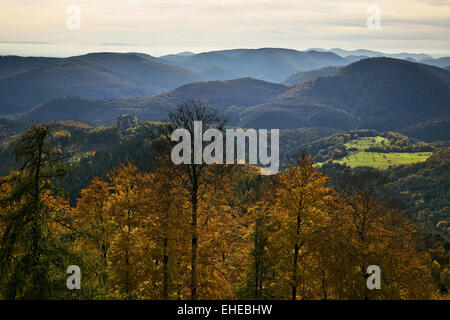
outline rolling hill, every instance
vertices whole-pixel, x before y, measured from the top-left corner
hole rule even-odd
[[[417,61],[430,60],[434,60],[430,55],[421,53],[397,53],[391,54],[378,51],[368,50],[364,49],[350,50],[346,50],[339,48],[334,48],[329,50],[321,49],[313,49],[319,51],[332,52],[340,56],[344,57],[357,56],[361,56],[366,58],[381,57],[387,57],[399,59],[411,59],[417,62]]]
[[[58,59],[42,58],[0,57],[0,114],[4,115],[21,113],[52,99],[67,96],[78,96],[90,98],[106,98],[150,96],[176,87],[189,82],[197,81],[201,78],[191,71],[165,64],[150,56],[139,54],[98,53],[75,57]]]
[[[15,75],[35,69],[46,67],[53,65],[60,60],[56,58],[34,57],[6,56],[0,56],[0,79],[9,76]]]
[[[165,118],[168,111],[184,100],[189,99],[199,99],[223,111],[233,125],[243,127],[293,129],[303,127],[326,127],[344,130],[363,128],[372,128],[380,131],[393,130],[399,131],[406,130],[417,138],[446,140],[450,135],[448,123],[441,121],[450,118],[450,91],[449,82],[450,72],[436,67],[390,58],[369,58],[354,63],[339,70],[336,74],[325,77],[319,77],[289,86],[248,78],[232,80],[190,83],[169,91],[147,98],[93,99],[79,98],[66,98],[54,100],[36,107],[22,115],[19,119],[26,121],[35,120],[45,121],[64,120],[74,120],[98,124],[113,123],[118,115],[125,113],[131,113],[144,120],[159,121]],[[439,125],[439,135],[429,135],[429,126]],[[440,120],[438,125],[435,120]]]
[[[422,61],[423,63],[431,65],[442,68],[444,68],[450,65],[450,57],[441,57],[443,58],[433,59],[427,59]]]
[[[94,53],[71,58],[76,61],[89,62],[104,68],[111,73],[119,76],[143,87],[150,86],[150,90],[153,88],[165,89],[164,90],[175,88],[187,83],[201,80],[201,77],[189,70],[171,66],[162,62],[161,59],[153,57],[149,55],[140,53],[130,53],[126,54],[114,53]]]
[[[299,118],[303,119],[315,110],[322,109],[317,116],[328,125],[330,121],[336,123],[335,127],[345,129],[349,126],[356,128],[373,128],[381,131],[388,130],[399,130],[420,123],[434,119],[448,119],[450,115],[450,84],[445,78],[449,76],[447,70],[435,68],[421,64],[390,58],[371,58],[356,62],[344,68],[334,76],[322,77],[296,84],[293,88],[287,91],[272,101],[251,108],[243,112],[240,125],[244,127],[255,124],[255,119],[264,120],[259,125],[268,126],[275,115],[277,119],[277,126],[286,124],[283,128],[292,127],[292,121]],[[330,111],[334,114],[348,115],[342,123],[331,117]],[[318,126],[315,122],[317,118],[307,120],[311,126]],[[304,121],[299,121],[300,126],[305,126]],[[305,108],[310,109],[305,113]]]
[[[364,166],[369,166],[381,169],[385,169],[392,166],[409,163],[422,162],[426,160],[437,147],[438,144],[427,143],[395,132],[378,132],[374,130],[363,129],[340,133],[336,133],[303,146],[302,149],[313,156],[319,166],[330,161],[347,165],[351,167]]]
[[[319,77],[325,77],[334,75],[338,73],[342,68],[343,67],[333,67],[329,66],[331,67],[326,67],[314,70],[301,72],[295,74],[291,76],[284,81],[285,84],[293,84],[313,79]]]
[[[293,129],[303,127],[327,127],[336,129],[349,130],[359,126],[360,119],[350,113],[340,109],[321,104],[313,103],[297,103],[299,101],[283,99],[251,107],[244,110],[240,113],[239,118],[238,126],[248,128],[289,129]]]
[[[353,58],[344,58],[331,52],[323,52],[311,50],[306,52],[288,49],[274,48],[263,48],[259,49],[239,49],[207,52],[193,55],[169,55],[160,57],[169,63],[198,72],[209,79],[223,79],[227,77],[239,78],[250,77],[272,82],[282,82],[288,77],[297,72],[316,69],[327,66],[344,66],[354,61]]]
[[[24,130],[25,126],[21,123],[12,120],[0,118],[0,143],[20,133]]]
[[[411,215],[415,217],[417,223],[422,226],[429,232],[440,234],[446,241],[450,241],[450,219],[449,212],[450,194],[448,191],[450,187],[450,147],[442,147],[424,162],[400,166],[393,169],[391,173],[391,185],[393,190],[402,196],[402,199],[406,204]]]
[[[144,120],[159,121],[167,116],[168,111],[176,107],[176,105],[187,99],[199,99],[212,106],[221,109],[233,106],[243,108],[262,103],[272,99],[287,91],[290,87],[280,84],[276,84],[254,79],[246,78],[234,80],[201,82],[188,84],[167,92],[148,98],[95,99],[72,97],[55,99],[34,108],[23,114],[19,119],[23,121],[39,120],[45,122],[59,120],[73,120],[97,124],[106,124],[113,123],[118,115],[125,113],[131,113]]]
[[[400,132],[410,137],[419,138],[425,141],[443,141],[449,139],[450,125],[450,118],[445,118],[443,119],[435,119],[419,123],[408,127],[401,130]]]

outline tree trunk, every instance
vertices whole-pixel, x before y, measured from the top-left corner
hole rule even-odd
[[[166,236],[163,241],[163,299],[167,300],[168,298],[168,283],[169,279],[168,272],[168,240]]]
[[[292,287],[292,300],[296,300],[297,292],[297,270],[298,262],[299,250],[300,246],[299,243],[300,227],[301,222],[300,211],[297,215],[297,227],[296,231],[297,237],[297,241],[295,244],[294,249],[293,266]]]
[[[197,171],[194,164],[193,173],[193,183],[192,200],[191,198],[192,204],[192,231],[191,266],[191,282],[190,286],[191,292],[191,300],[197,300],[197,250],[198,246],[197,223],[198,199],[198,190]]]
[[[255,255],[255,296],[254,294],[255,299],[258,299],[259,295],[258,293],[259,285],[259,256],[258,237],[258,221],[256,222],[255,235],[254,241]]]
[[[39,241],[41,231],[39,224],[39,219],[40,211],[39,213],[40,191],[40,183],[41,165],[43,149],[43,141],[44,137],[40,137],[38,144],[38,153],[35,172],[34,183],[34,190],[32,210],[33,219],[32,226],[32,253],[31,266],[33,267],[39,265],[40,256]],[[34,284],[35,296],[41,298],[42,298],[42,291],[43,289],[40,283],[40,278],[46,275],[33,275],[32,278],[35,283]]]
[[[292,300],[296,300],[297,292],[297,272],[298,258],[299,246],[297,242],[294,247],[294,256],[293,267],[292,286]]]

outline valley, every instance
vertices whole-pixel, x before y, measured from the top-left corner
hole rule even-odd
[[[0,57],[0,127],[0,196],[10,194],[9,180],[13,186],[26,169],[23,161],[33,161],[34,153],[26,151],[36,132],[45,132],[46,172],[52,184],[43,194],[55,194],[46,199],[49,208],[61,216],[58,222],[65,228],[66,218],[83,232],[91,232],[92,218],[108,214],[107,226],[115,230],[115,237],[127,230],[133,230],[124,247],[136,236],[134,255],[139,256],[143,251],[158,263],[161,259],[160,231],[176,225],[176,236],[165,244],[184,243],[176,252],[184,252],[194,242],[184,234],[194,220],[188,218],[194,208],[203,214],[200,227],[209,236],[207,246],[215,255],[201,253],[205,258],[220,257],[210,265],[219,266],[224,274],[232,275],[227,264],[233,262],[249,282],[253,271],[240,263],[241,257],[253,260],[252,238],[264,234],[262,240],[273,246],[285,243],[292,226],[283,227],[286,212],[309,212],[315,215],[301,225],[312,229],[307,250],[315,252],[309,264],[326,268],[331,251],[336,252],[336,258],[354,263],[340,266],[357,279],[352,252],[359,250],[356,216],[370,211],[376,221],[369,237],[377,260],[391,267],[392,261],[381,260],[402,240],[406,243],[397,253],[403,257],[395,263],[398,269],[410,255],[420,268],[430,268],[431,261],[436,274],[445,276],[450,238],[449,226],[450,178],[450,70],[440,67],[448,61],[424,55],[389,55],[367,50],[347,51],[338,49],[301,51],[286,49],[262,48],[176,54],[157,58],[139,53],[96,53],[66,58]],[[225,123],[224,129],[279,129],[279,172],[272,177],[260,176],[261,169],[244,161],[230,167],[213,164],[207,169],[199,163],[200,172],[189,163],[176,166],[166,159],[168,152],[167,129],[176,114],[180,123],[208,116],[212,127]],[[229,288],[226,297],[253,298],[253,292],[238,278],[230,280],[241,288]],[[194,173],[202,174],[202,199],[189,184]],[[91,288],[96,298],[125,297],[114,294],[107,295],[97,288]],[[429,286],[447,288],[446,280],[435,277]],[[157,234],[158,239],[147,242],[149,234],[137,234],[143,230]],[[275,247],[269,247],[275,260],[284,258]],[[267,288],[267,298],[280,296],[286,298],[288,293],[273,293]],[[311,279],[320,279],[319,269],[309,269]],[[145,294],[151,297],[170,296],[152,290]],[[187,260],[180,261],[174,269],[185,271]],[[297,195],[308,199],[299,211]],[[353,293],[335,291],[335,296],[353,297]],[[211,297],[223,297],[222,287],[218,287]],[[340,240],[332,243],[325,235],[331,233]],[[237,243],[233,249],[224,253],[225,244]],[[140,243],[152,246],[149,252],[138,248]],[[336,250],[321,252],[330,244],[338,246]],[[335,289],[341,287],[337,269]],[[203,108],[180,109],[185,104]],[[120,213],[126,209],[129,215],[126,221]],[[151,272],[160,277],[160,265]],[[223,236],[228,237],[225,243],[215,243]],[[420,260],[425,251],[430,261]],[[271,279],[273,284],[281,287],[280,281]],[[90,259],[91,252],[79,254]],[[322,245],[314,248],[316,238]]]

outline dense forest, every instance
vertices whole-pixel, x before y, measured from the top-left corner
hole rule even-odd
[[[192,128],[193,121],[200,120],[211,125],[216,124],[210,110],[196,103],[174,110],[164,124],[145,123],[122,134],[114,127],[86,127],[78,123],[33,124],[23,132],[6,122],[15,138],[2,141],[1,159],[6,162],[0,180],[0,299],[13,299],[447,299],[450,281],[446,215],[448,211],[448,147],[420,142],[397,134],[369,132],[366,136],[387,138],[385,146],[399,152],[435,152],[425,162],[405,165],[386,171],[366,167],[352,168],[333,162],[335,145],[320,139],[335,133],[322,129],[303,130],[305,141],[298,141],[279,174],[261,177],[258,166],[240,165],[173,164],[169,156],[173,144],[168,133],[176,127]],[[68,290],[66,268],[71,265],[79,266],[82,273],[82,290]],[[380,266],[382,278],[381,290],[369,290],[365,283],[369,276],[367,268],[372,265]],[[343,145],[365,135],[353,132],[347,135],[331,137]],[[285,132],[286,141],[298,140],[302,134],[295,130]],[[434,182],[434,188],[421,184],[427,179]],[[325,157],[322,166],[317,166],[318,157]],[[375,148],[374,153],[386,152],[383,148]]]

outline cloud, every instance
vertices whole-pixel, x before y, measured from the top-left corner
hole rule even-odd
[[[364,44],[375,45],[374,41],[383,38],[391,49],[394,45],[392,40],[409,40],[399,41],[397,51],[414,50],[420,41],[427,44],[428,51],[450,51],[450,33],[450,0],[380,0],[372,1],[348,0],[145,0],[112,1],[108,0],[80,0],[72,1],[50,0],[2,0],[0,38],[10,42],[0,42],[14,49],[16,39],[34,39],[29,43],[40,44],[56,43],[66,46],[92,48],[108,46],[116,48],[125,47],[145,47],[163,51],[169,49],[179,51],[194,47],[198,51],[216,48],[283,46],[300,49],[311,47],[324,47],[329,44],[350,48]],[[380,6],[382,29],[378,31],[368,30],[366,26],[367,14],[366,9],[371,2]],[[66,29],[67,5],[75,4],[81,7],[81,29],[76,31]],[[382,50],[386,48],[372,47],[369,49]]]
[[[137,44],[125,43],[101,43],[102,46],[110,46],[123,47],[127,47],[138,46]]]
[[[40,45],[45,44],[43,45],[49,44],[53,44],[52,42],[48,42],[34,41],[6,41],[0,40],[0,43],[5,44],[33,44]]]

